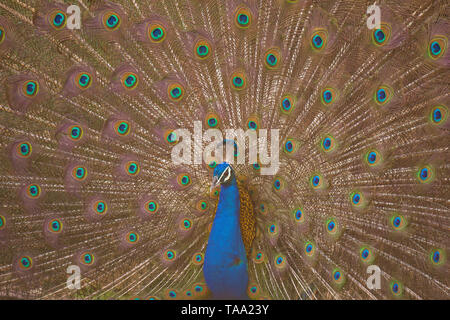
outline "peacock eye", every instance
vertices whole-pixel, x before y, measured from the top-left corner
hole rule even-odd
[[[36,184],[32,184],[27,187],[27,195],[29,198],[36,199],[40,197],[41,193],[41,188],[40,186]]]
[[[200,40],[196,42],[194,49],[195,47],[195,55],[197,58],[202,60],[207,58],[210,54],[211,50],[211,47],[207,40],[203,39]]]
[[[269,69],[274,69],[278,67],[280,62],[281,58],[280,50],[277,48],[271,48],[273,49],[269,49],[265,54],[265,58],[264,62],[266,67]]]
[[[242,90],[246,88],[246,78],[244,73],[240,71],[235,71],[231,76],[231,82],[232,88],[238,91]]]
[[[83,129],[79,126],[77,125],[73,125],[68,128],[67,133],[71,141],[80,141],[83,136]]]
[[[437,60],[443,56],[447,49],[448,44],[448,40],[447,37],[443,36],[437,35],[430,40],[428,47],[428,54],[433,60]]]
[[[79,73],[76,77],[76,84],[79,88],[84,90],[90,87],[92,83],[92,78],[90,74],[85,72],[81,72],[83,73]]]
[[[375,46],[379,47],[383,46],[388,43],[391,36],[392,28],[391,30],[391,25],[386,23],[382,23],[379,29],[374,29],[372,32],[372,42]]]
[[[295,99],[291,96],[289,95],[285,95],[287,96],[282,97],[280,105],[281,105],[281,112],[284,114],[288,115],[293,109]]]
[[[252,17],[251,11],[247,8],[245,7],[240,7],[236,10],[235,17],[235,22],[238,28],[243,29],[245,29],[249,27],[251,23]]]
[[[134,161],[128,161],[125,165],[125,169],[127,174],[131,176],[135,176],[139,174],[140,171],[140,167],[138,162]]]
[[[31,269],[32,265],[33,265],[33,261],[31,257],[27,256],[22,256],[24,257],[19,258],[19,266],[22,270],[26,270]]]
[[[231,175],[231,168],[229,167],[227,167],[224,172],[224,178],[223,182],[228,182],[229,179],[230,181]]]
[[[125,239],[128,243],[133,244],[138,242],[139,241],[139,237],[138,233],[134,232],[130,232],[126,234]]]
[[[441,106],[437,106],[432,109],[430,115],[430,119],[432,124],[439,125],[443,124],[447,119],[448,115],[448,110],[446,106],[440,105]]]
[[[81,254],[79,260],[83,265],[89,266],[94,264],[95,259],[93,254],[89,252],[85,252]]]
[[[34,97],[38,94],[39,90],[39,86],[37,81],[32,80],[28,80],[23,83],[22,93],[23,92],[25,96],[30,98]]]
[[[75,180],[80,181],[82,181],[86,179],[87,175],[87,170],[85,167],[81,166],[77,166],[72,169],[72,176]]]
[[[32,147],[30,143],[28,142],[22,142],[17,145],[16,150],[17,154],[22,158],[29,158],[32,152]]]
[[[0,26],[0,44],[4,41],[6,33],[5,33],[4,29]]]
[[[62,230],[63,226],[61,220],[57,219],[52,219],[48,224],[48,230],[53,233],[60,233]]]
[[[149,25],[148,30],[148,35],[151,42],[155,43],[159,43],[163,42],[166,37],[166,30],[164,26],[160,23],[153,23]]]
[[[121,22],[120,16],[117,13],[113,12],[108,12],[103,15],[103,19],[102,19],[104,27],[108,30],[111,31],[117,30],[120,26]]]
[[[175,102],[181,101],[184,95],[184,89],[182,85],[178,83],[173,83],[168,86],[168,93],[169,99]]]
[[[59,10],[55,10],[48,15],[48,21],[53,28],[57,30],[60,30],[66,26],[66,14],[63,12]]]
[[[443,264],[445,260],[445,252],[441,249],[435,249],[431,251],[430,256],[431,263],[435,266],[438,266]]]
[[[6,224],[6,218],[4,216],[0,215],[0,230],[4,228]]]
[[[136,73],[130,72],[125,72],[121,77],[121,82],[125,89],[129,90],[133,90],[134,89],[138,86],[139,80],[138,76]]]
[[[417,175],[419,182],[424,183],[429,183],[433,181],[435,173],[434,172],[433,168],[429,165],[425,165],[418,170]]]
[[[326,47],[328,38],[328,33],[326,29],[322,29],[320,28],[314,31],[311,36],[311,47],[316,51],[321,51]]]
[[[328,88],[323,89],[321,95],[321,102],[324,106],[328,106],[332,104],[336,99],[338,94],[336,89],[335,89],[331,87],[326,87]]]
[[[384,85],[380,85],[375,92],[374,97],[375,102],[379,105],[381,106],[386,104],[391,100],[393,93],[393,89],[388,86]]]
[[[305,244],[304,251],[305,249],[305,254],[309,257],[313,257],[315,252],[315,247],[313,243],[308,241]]]
[[[123,120],[121,121],[116,121],[114,124],[114,130],[117,135],[122,136],[127,136],[130,132],[130,125],[128,121]]]

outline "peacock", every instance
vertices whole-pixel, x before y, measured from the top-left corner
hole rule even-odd
[[[446,254],[449,250],[450,212],[449,30],[448,1],[284,0],[1,0],[0,13],[0,296],[9,299],[263,299],[286,300],[325,299],[449,299],[450,276]],[[246,132],[243,144],[224,135],[227,129]],[[256,146],[267,146],[250,160],[251,134],[259,137]],[[173,154],[182,145],[186,161],[174,161]],[[224,133],[222,138],[206,140],[205,132]],[[267,175],[268,157],[276,167]]]

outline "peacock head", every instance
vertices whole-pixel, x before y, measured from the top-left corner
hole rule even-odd
[[[214,170],[212,183],[211,190],[219,185],[223,184],[227,185],[228,184],[233,180],[234,176],[234,172],[230,164],[225,162],[224,163],[218,164],[215,168]]]

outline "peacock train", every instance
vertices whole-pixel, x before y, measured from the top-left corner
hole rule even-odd
[[[420,0],[399,1],[331,0],[1,0],[0,13],[0,297],[8,299],[145,299],[263,299],[286,300],[325,299],[450,299],[447,254],[450,243],[450,187],[449,54],[450,8],[447,1]],[[226,130],[245,132],[243,143],[225,135]],[[173,157],[182,148],[183,158]],[[226,148],[227,157],[219,155]]]

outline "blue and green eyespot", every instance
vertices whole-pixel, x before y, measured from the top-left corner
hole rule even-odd
[[[286,95],[282,97],[280,105],[281,111],[284,114],[290,114],[294,108],[295,103],[295,99],[293,96],[289,95]]]
[[[345,277],[344,273],[341,269],[337,268],[335,268],[332,272],[332,278],[335,285],[339,285],[337,286],[340,287],[344,284],[345,280]]]
[[[26,141],[25,141],[17,144],[16,151],[18,156],[22,158],[29,158],[31,155],[32,151],[32,147],[30,143]]]
[[[317,190],[322,189],[324,186],[324,179],[322,175],[320,174],[313,174],[309,179],[309,183],[312,188],[312,189]]]
[[[366,246],[364,246],[360,248],[360,258],[362,262],[369,264],[374,260],[374,255],[372,251],[373,250]]]
[[[185,218],[180,221],[180,229],[182,230],[186,230],[184,231],[191,229],[192,227],[192,221],[189,219]]]
[[[393,280],[392,282],[391,280],[390,287],[391,293],[396,297],[398,297],[402,295],[403,291],[403,287],[401,283],[395,280]]]
[[[26,190],[28,198],[36,199],[40,197],[41,193],[41,188],[39,185],[35,184],[30,184],[32,185],[27,186]]]
[[[263,252],[262,251],[259,251],[255,252],[255,253],[253,257],[253,261],[258,264],[262,263],[263,261],[264,263],[264,258],[265,256]]]
[[[304,222],[305,218],[303,211],[303,209],[302,208],[298,208],[293,211],[293,215],[296,222]]]
[[[209,115],[206,119],[206,121],[207,125],[211,128],[213,128],[217,127],[219,122],[217,117],[214,115]]]
[[[393,93],[393,89],[386,85],[380,85],[376,90],[374,95],[374,99],[377,104],[381,106],[386,104],[391,100]]]
[[[318,28],[312,33],[311,37],[311,41],[310,39],[311,46],[314,51],[322,51],[327,45],[328,37],[328,33],[326,29],[320,28]]]
[[[1,25],[0,28],[0,44],[4,42],[2,41],[4,41],[6,37],[6,33],[4,28]]]
[[[242,90],[246,88],[246,78],[244,73],[240,71],[235,71],[231,76],[231,82],[232,88],[239,91],[240,90]]]
[[[117,135],[122,136],[127,136],[130,132],[130,124],[128,121],[124,120],[119,120],[114,123],[114,130]]]
[[[194,47],[195,53],[195,55],[197,58],[202,60],[207,58],[208,57],[209,57],[211,51],[211,47],[209,43],[206,39],[201,39],[197,41]]]
[[[25,96],[29,98],[35,97],[39,91],[39,85],[37,81],[33,80],[28,80],[23,83],[22,91]]]
[[[433,266],[439,266],[441,265],[445,262],[446,256],[444,250],[440,249],[433,249],[430,253],[429,258]]]
[[[159,208],[159,205],[157,201],[153,200],[148,200],[145,205],[145,209],[148,213],[153,214],[157,212]]]
[[[184,94],[184,90],[183,86],[179,83],[173,83],[168,86],[168,94],[171,101],[177,102],[181,100],[183,98]]]
[[[286,259],[284,255],[281,254],[277,254],[274,259],[275,265],[276,268],[281,269],[285,267],[286,265]]]
[[[95,258],[93,254],[89,252],[85,252],[80,255],[80,262],[84,265],[89,266],[94,264]]]
[[[331,87],[327,87],[323,89],[321,93],[321,102],[324,106],[328,106],[332,104],[335,101],[337,97],[337,90]]]
[[[431,59],[436,60],[440,58],[444,55],[448,48],[448,40],[446,36],[442,35],[436,35],[429,41],[428,50],[428,54]]]
[[[89,73],[85,72],[80,72],[76,77],[76,84],[79,88],[84,90],[89,88],[91,86],[92,82],[92,77]]]
[[[389,42],[391,36],[392,30],[391,25],[386,23],[381,23],[380,28],[378,29],[373,29],[372,34],[372,42],[375,46],[379,47],[383,46]]]
[[[31,269],[33,265],[33,261],[31,257],[27,256],[23,256],[18,259],[18,261],[19,267],[23,270],[27,270]]]
[[[67,131],[69,136],[71,140],[75,141],[79,141],[82,138],[83,134],[83,128],[77,125],[73,125],[69,127]]]
[[[204,212],[208,209],[209,206],[207,201],[202,199],[202,200],[197,201],[195,206],[198,211],[203,213]]]
[[[393,229],[397,231],[400,231],[405,229],[407,225],[407,222],[404,216],[395,213],[395,214],[392,215],[390,219],[390,223]]]
[[[177,181],[179,186],[184,187],[186,187],[190,185],[191,183],[191,179],[189,174],[179,174],[177,177]]]
[[[163,258],[167,261],[174,261],[176,258],[176,251],[171,249],[166,250],[163,254]]]
[[[281,191],[284,187],[284,180],[282,178],[278,177],[276,177],[273,182],[273,187],[275,190],[276,191]]]
[[[446,106],[442,105],[437,105],[439,106],[436,106],[431,110],[429,118],[430,118],[430,122],[435,125],[441,125],[446,122],[446,121],[448,117],[448,109]]]
[[[329,234],[334,235],[337,233],[338,229],[338,224],[336,220],[337,219],[331,218],[326,221],[326,229]]]
[[[153,23],[149,25],[148,29],[148,33],[150,41],[154,43],[159,43],[163,42],[166,37],[166,30],[164,26],[160,23]]]
[[[251,24],[252,20],[252,16],[251,12],[248,8],[244,7],[240,7],[236,10],[235,17],[235,22],[238,28],[243,29],[249,28]]]
[[[247,125],[248,129],[253,130],[258,130],[260,126],[260,122],[258,117],[256,116],[250,116],[247,120]]]
[[[122,74],[121,78],[121,82],[124,88],[128,90],[132,90],[136,88],[138,86],[139,80],[138,76],[136,73],[132,72],[126,72]]]
[[[121,19],[119,15],[116,12],[110,11],[104,14],[102,19],[104,27],[109,31],[114,31],[118,29],[120,27],[121,23]]]
[[[127,163],[126,161],[125,167],[126,173],[130,176],[136,176],[138,175],[140,171],[140,167],[138,162],[136,161],[128,161]]]
[[[272,224],[268,227],[268,231],[269,235],[277,235],[278,233],[278,228],[276,224]]]
[[[128,232],[125,237],[125,239],[128,243],[133,244],[137,243],[139,240],[139,234],[135,232]]]
[[[417,178],[420,183],[424,183],[426,184],[430,183],[434,180],[435,174],[435,172],[432,166],[430,165],[426,165],[421,167],[420,167],[416,174]]]
[[[265,61],[265,66],[269,69],[273,69],[278,67],[281,59],[281,54],[279,49],[277,48],[270,48],[265,54],[265,58],[264,63]]]
[[[288,155],[294,155],[297,151],[299,147],[299,142],[296,140],[292,138],[288,138],[285,142],[283,148],[284,146],[283,151]]]
[[[306,241],[304,247],[304,251],[307,257],[313,257],[315,253],[315,244],[310,241]]]
[[[350,193],[350,197],[349,195],[351,205],[356,208],[363,208],[367,206],[366,200],[363,194],[364,193],[362,193],[358,191],[354,191]]]
[[[63,225],[60,219],[55,219],[57,218],[53,219],[52,219],[48,222],[47,229],[49,231],[52,233],[61,233],[63,229]]]
[[[382,157],[380,153],[380,152],[375,149],[372,149],[367,152],[366,153],[364,157],[365,162],[368,166],[373,167],[378,166],[382,161]]]
[[[75,166],[72,170],[72,176],[75,180],[79,181],[83,181],[86,179],[88,172],[85,166]]]
[[[59,10],[55,10],[48,15],[48,20],[50,24],[54,29],[59,30],[63,29],[66,26],[67,20],[66,14],[63,11]]]
[[[93,205],[93,207],[95,211],[98,215],[103,215],[107,213],[108,207],[106,202],[102,200],[97,200]]]
[[[196,265],[200,265],[202,264],[204,260],[204,255],[200,252],[198,252],[194,254],[192,258],[192,263]]]
[[[0,230],[1,230],[6,227],[6,217],[2,215],[0,215]]]
[[[322,150],[323,151],[327,153],[328,152],[330,152],[334,150],[336,145],[335,142],[335,140],[333,136],[326,134],[328,135],[323,136],[322,140],[321,141],[320,146]]]

